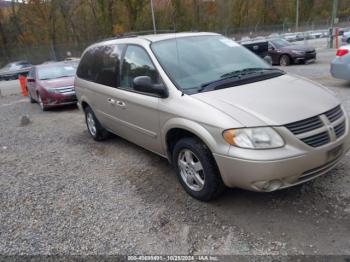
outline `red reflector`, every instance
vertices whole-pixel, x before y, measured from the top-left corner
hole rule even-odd
[[[349,50],[345,49],[340,49],[338,50],[337,51],[336,56],[339,56],[340,57],[345,55],[349,53]]]

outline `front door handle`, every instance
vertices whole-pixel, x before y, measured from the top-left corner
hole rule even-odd
[[[115,99],[109,98],[107,100],[108,103],[113,105],[117,103],[116,102]]]

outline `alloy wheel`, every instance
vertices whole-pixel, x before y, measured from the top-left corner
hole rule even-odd
[[[88,128],[91,134],[91,135],[96,136],[97,128],[96,130],[96,125],[93,115],[89,112],[88,112],[86,117],[87,123]]]
[[[289,57],[285,55],[283,55],[280,60],[280,65],[283,66],[288,66],[289,64]]]
[[[178,166],[180,173],[181,177],[184,182],[191,190],[196,191],[201,191],[203,188],[205,183],[204,170],[202,164],[199,159],[191,150],[187,149],[184,149],[179,153],[178,158]]]

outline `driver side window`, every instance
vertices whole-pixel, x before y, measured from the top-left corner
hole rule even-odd
[[[133,85],[133,81],[135,77],[142,76],[148,76],[152,79],[153,83],[160,83],[159,76],[150,58],[144,49],[140,47],[131,45],[127,47],[122,66],[122,71],[121,80],[120,84],[121,88],[126,89],[132,90],[134,89]]]

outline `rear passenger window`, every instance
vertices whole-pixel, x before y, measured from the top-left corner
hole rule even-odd
[[[103,46],[95,47],[87,51],[80,62],[79,67],[77,73],[78,77],[82,78],[86,80],[90,81],[104,85],[113,87],[117,87],[120,76],[119,74],[120,58],[122,51],[123,45],[114,45],[112,46]]]
[[[127,47],[124,58],[122,66],[121,87],[128,89],[133,89],[133,81],[135,77],[142,76],[149,76],[153,81],[153,83],[159,83],[160,79],[158,74],[150,58],[144,49],[140,47],[131,45]]]

